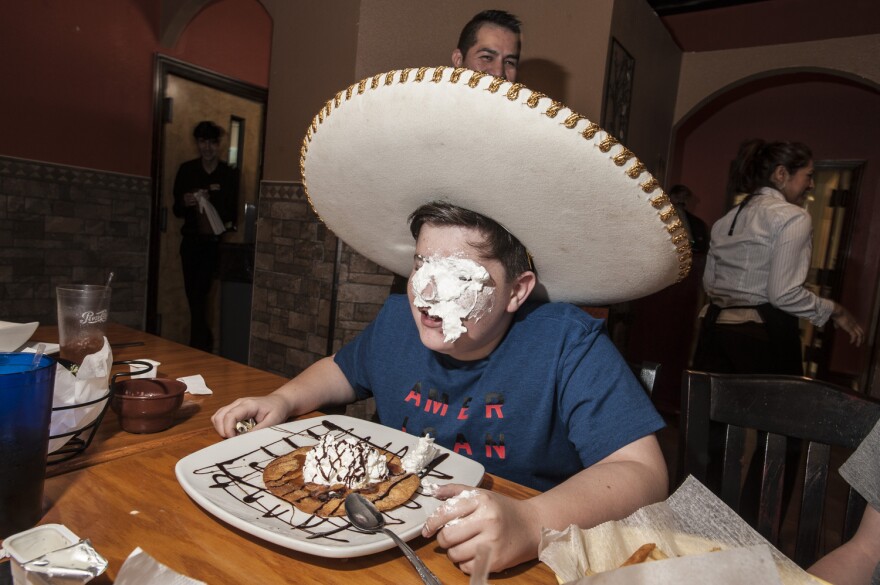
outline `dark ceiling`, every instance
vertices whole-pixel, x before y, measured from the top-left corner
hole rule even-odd
[[[648,0],[648,3],[659,17],[666,16],[710,9],[744,4],[749,2],[764,1],[762,0]]]
[[[647,0],[658,15],[682,50],[687,52],[696,51],[724,50],[754,46],[793,43],[844,37],[880,34],[880,3],[876,0]]]

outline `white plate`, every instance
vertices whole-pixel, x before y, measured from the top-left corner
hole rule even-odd
[[[19,323],[0,321],[0,351],[5,352],[13,352],[18,351],[18,348],[27,342],[33,334],[38,326],[40,322]]]
[[[59,352],[60,348],[60,345],[56,343],[33,341],[29,341],[17,350],[24,353],[36,353],[37,346],[42,343],[44,347],[43,355],[52,355]]]
[[[238,529],[281,546],[319,556],[337,558],[363,556],[392,548],[396,545],[388,536],[381,534],[366,534],[355,530],[344,517],[323,519],[302,512],[266,491],[261,472],[270,461],[299,447],[313,445],[327,432],[351,435],[402,456],[418,443],[418,437],[371,422],[340,415],[329,415],[284,424],[237,436],[208,447],[181,459],[176,466],[177,479],[188,495],[208,512]],[[424,494],[420,488],[408,503],[384,513],[387,526],[404,540],[409,540],[419,535],[424,521],[440,505],[440,501]],[[424,475],[424,479],[432,483],[457,483],[475,486],[481,481],[484,471],[483,465],[438,446],[445,458]]]

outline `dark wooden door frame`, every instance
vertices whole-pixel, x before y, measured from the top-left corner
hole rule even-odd
[[[841,301],[844,274],[852,251],[852,242],[858,210],[864,170],[867,160],[829,160],[816,162],[815,166],[817,170],[833,169],[848,170],[852,172],[848,201],[842,206],[846,208],[833,275],[827,285],[830,289],[829,298],[837,302]],[[868,375],[873,365],[870,355],[860,376],[854,379],[831,369],[831,358],[834,348],[835,328],[825,326],[819,336],[821,340],[822,350],[818,364],[817,378],[850,388],[854,381],[862,392],[867,392]],[[870,338],[865,341],[870,344]]]
[[[163,180],[164,125],[168,114],[165,98],[166,80],[169,74],[256,102],[260,103],[265,107],[268,100],[268,90],[158,53],[154,63],[153,118],[153,136],[151,169],[152,193],[146,302],[146,332],[158,334],[158,320],[157,316],[160,231],[161,195]],[[264,148],[266,116],[263,115],[260,150]],[[262,155],[257,173],[258,181],[262,178]]]

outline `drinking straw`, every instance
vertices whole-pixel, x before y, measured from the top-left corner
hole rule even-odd
[[[112,280],[114,276],[114,272],[112,271],[111,271],[108,276],[108,278],[105,285],[108,289],[110,287]]]
[[[31,367],[32,370],[37,368],[40,362],[45,350],[45,346],[43,343],[39,343],[35,348],[35,352]]]

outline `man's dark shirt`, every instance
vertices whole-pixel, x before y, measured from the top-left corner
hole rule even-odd
[[[236,221],[238,202],[238,172],[221,160],[211,174],[205,171],[200,158],[185,162],[179,167],[175,180],[173,192],[174,196],[173,212],[175,216],[184,218],[181,235],[212,235],[207,218],[199,210],[199,205],[186,207],[183,194],[204,189],[208,192],[208,199],[217,211],[226,227],[231,227]]]

